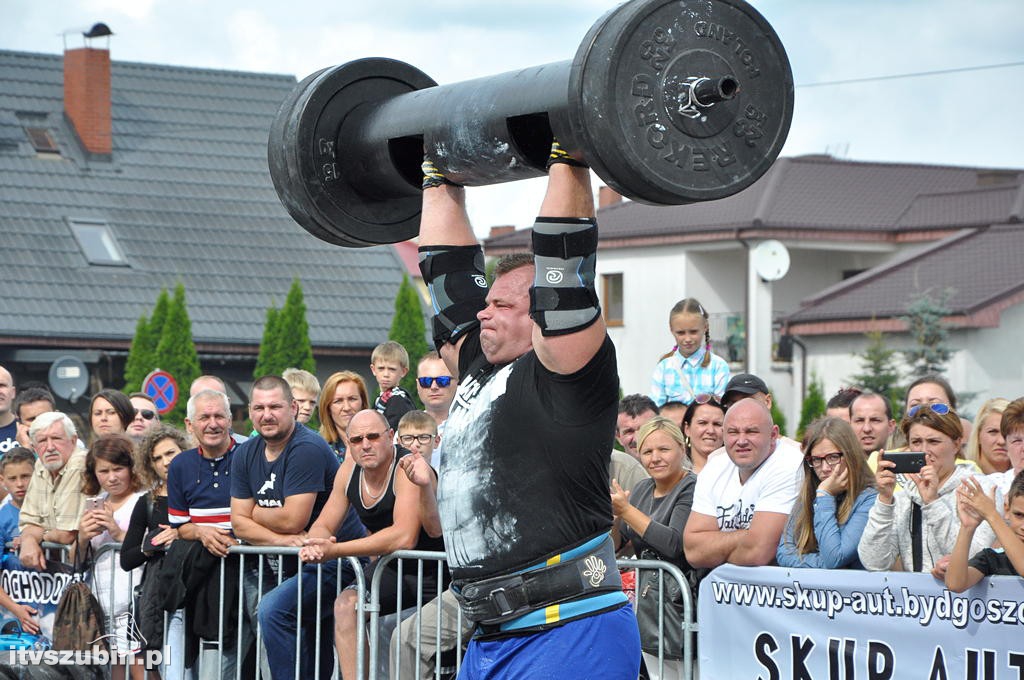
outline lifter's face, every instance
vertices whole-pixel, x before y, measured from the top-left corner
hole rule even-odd
[[[534,267],[525,265],[496,278],[486,297],[487,305],[477,316],[481,324],[480,339],[481,347],[486,358],[491,364],[499,365],[511,362],[531,349],[534,324],[529,314],[530,301],[529,291],[534,275]]]

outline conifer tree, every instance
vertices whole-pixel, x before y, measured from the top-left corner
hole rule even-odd
[[[140,391],[142,382],[149,371],[153,360],[153,352],[146,346],[149,332],[149,321],[146,315],[141,315],[137,323],[136,328],[125,364],[124,375],[124,386],[122,391],[127,394]]]
[[[850,377],[851,384],[888,397],[895,408],[903,402],[903,389],[900,384],[901,380],[897,350],[887,347],[885,335],[882,331],[877,330],[867,332],[868,344],[863,353],[855,354],[861,361],[861,372]]]
[[[274,372],[277,374],[289,367],[299,368],[315,374],[316,367],[309,335],[309,327],[306,317],[306,306],[304,302],[303,290],[300,282],[296,277],[293,281],[284,304],[278,315],[276,333],[277,337],[275,349],[280,359],[280,370]]]
[[[282,366],[279,355],[279,319],[282,312],[273,305],[267,308],[265,325],[253,376],[255,380],[266,375],[278,375],[288,366]]]
[[[169,297],[166,289],[161,289],[151,315],[148,319],[144,314],[139,319],[126,362],[124,374],[125,385],[122,391],[126,393],[141,391],[143,381],[148,374],[156,368],[156,350],[167,314],[169,303]]]
[[[823,395],[824,388],[817,376],[813,376],[806,396],[802,403],[800,420],[797,433],[797,439],[802,441],[804,432],[809,424],[819,417],[825,414],[827,405]]]
[[[948,290],[934,299],[930,291],[926,291],[912,301],[907,308],[907,314],[899,318],[908,324],[908,331],[916,343],[914,347],[903,351],[904,358],[909,367],[911,376],[920,376],[928,374],[941,374],[945,372],[946,365],[954,354],[954,350],[948,346],[948,330],[942,319],[951,312],[947,304],[951,294]]]
[[[777,404],[774,394],[772,398],[771,414],[774,424],[778,426],[780,436],[786,436],[787,432],[787,422],[784,414]]]
[[[426,339],[426,328],[419,294],[405,274],[395,297],[395,310],[388,338],[403,345],[409,354],[410,370],[400,384],[409,394],[418,407],[422,408],[415,386],[416,368],[421,357],[429,351]]]
[[[182,423],[185,418],[188,386],[201,374],[200,366],[192,335],[191,324],[188,314],[184,287],[180,282],[175,289],[173,298],[167,308],[166,318],[156,352],[156,367],[171,374],[177,382],[179,390],[178,400],[174,409],[161,418],[175,425]]]

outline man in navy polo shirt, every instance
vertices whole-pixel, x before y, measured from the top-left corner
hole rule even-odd
[[[248,412],[258,435],[239,446],[232,464],[232,523],[236,537],[253,545],[278,546],[301,546],[309,528],[330,496],[338,466],[337,458],[322,437],[296,421],[298,406],[286,380],[272,375],[260,378],[253,384]],[[289,680],[295,677],[296,659],[301,659],[301,676],[308,677],[313,672],[316,644],[320,646],[318,677],[329,678],[334,670],[331,615],[337,581],[338,561],[323,564],[319,586],[317,582],[318,565],[306,565],[300,575],[291,576],[297,569],[297,559],[288,556],[282,566],[288,579],[262,597],[257,610],[269,664],[274,680]],[[365,537],[365,529],[351,510],[346,516],[337,537],[340,542]],[[247,562],[246,589],[258,592],[260,588],[257,559]],[[301,581],[303,622],[301,628],[296,627],[296,603]],[[351,566],[345,561],[341,578],[344,586],[355,578]]]
[[[229,547],[238,543],[231,534],[230,499],[230,483],[231,461],[236,442],[231,437],[230,403],[225,393],[209,389],[200,391],[188,399],[186,425],[198,444],[197,448],[187,450],[174,457],[168,469],[168,515],[172,526],[178,529],[179,538],[198,541],[212,554],[222,558],[227,556]],[[237,655],[235,650],[222,649],[220,668],[208,674],[210,663],[203,664],[204,677],[233,677]],[[169,631],[167,639],[175,639]],[[243,649],[249,645],[243,639]],[[172,617],[171,626],[177,625]],[[242,631],[250,630],[246,625]]]

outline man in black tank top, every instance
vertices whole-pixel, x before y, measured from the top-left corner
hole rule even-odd
[[[347,556],[380,556],[399,550],[439,551],[444,549],[442,538],[430,536],[424,531],[420,514],[420,489],[403,473],[396,474],[399,459],[410,452],[394,445],[394,434],[383,415],[374,410],[363,410],[351,418],[347,431],[350,446],[345,460],[338,472],[332,492],[320,515],[311,528],[300,556],[304,562],[315,563]],[[438,584],[435,568],[425,568],[422,582],[418,581],[415,562],[403,565],[403,581],[398,583],[398,561],[391,561],[384,568],[389,572],[381,578],[380,614],[388,614],[396,612],[399,589],[404,606],[415,605],[417,589],[423,589],[425,600],[434,597],[448,584],[447,571],[443,578],[444,584]],[[342,676],[347,680],[355,679],[357,646],[356,627],[357,590],[350,588],[342,591],[335,603],[335,638]],[[350,506],[354,509],[370,534],[364,538],[337,543],[333,538],[338,525]],[[373,572],[379,562],[374,562],[365,569],[365,584],[370,585]]]

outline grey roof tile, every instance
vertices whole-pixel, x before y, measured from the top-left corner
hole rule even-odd
[[[128,340],[140,315],[150,311],[160,288],[185,283],[195,339],[203,343],[258,344],[268,305],[282,305],[293,277],[302,280],[314,346],[329,348],[369,348],[386,337],[403,268],[390,247],[343,249],[320,242],[294,223],[277,200],[267,169],[266,140],[273,114],[296,81],[288,76],[112,62],[113,161],[83,161],[62,114],[63,80],[61,56],[0,51],[0,140],[18,137],[20,150],[0,152],[0,236],[4,244],[7,294],[0,299],[3,334]],[[131,267],[89,266],[68,227],[67,218],[97,219],[107,222]],[[35,157],[15,112],[40,112],[65,154],[59,159]]]
[[[1008,295],[1024,288],[1024,272],[1019,264],[1024,260],[1024,225],[1013,223],[976,230],[965,230],[928,247],[924,251],[907,256],[843,282],[803,301],[801,309],[787,318],[789,323],[800,323],[892,317],[904,314],[909,304],[923,293],[929,293],[935,298],[948,293],[947,304],[954,314],[969,314]]]
[[[1022,180],[1016,171],[1007,171],[997,178],[1004,186],[978,187],[991,179],[992,170],[979,168],[848,161],[819,156],[781,157],[763,177],[743,192],[723,199],[681,206],[651,206],[628,201],[601,209],[598,216],[602,240],[674,236],[755,228],[798,230],[853,230],[886,233],[925,226],[936,229],[950,229],[1006,221],[1013,201],[1006,198],[1019,188]],[[487,247],[524,248],[529,246],[528,230],[521,230],[486,240]],[[958,202],[957,195],[979,193],[968,201]],[[940,204],[943,200],[956,205],[955,209]]]

